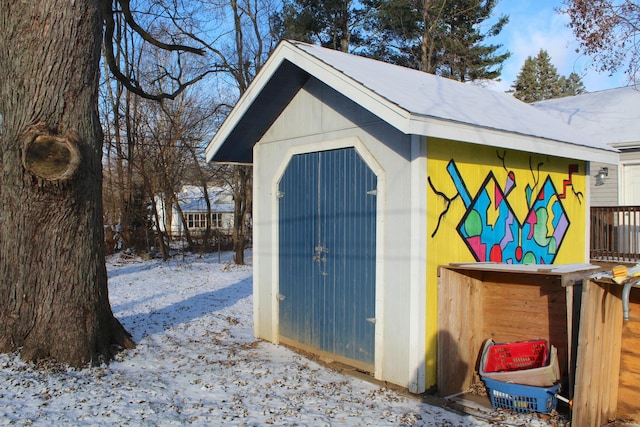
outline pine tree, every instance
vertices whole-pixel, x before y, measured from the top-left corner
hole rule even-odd
[[[313,43],[333,49],[348,52],[351,44],[360,42],[361,19],[364,10],[355,6],[355,2],[348,0],[285,0],[283,3],[282,12],[271,17],[272,25],[280,39],[291,39]]]
[[[583,83],[579,75],[573,72],[566,78],[563,76],[560,77],[560,87],[562,96],[572,96],[580,94],[586,91]]]
[[[547,51],[541,49],[539,53],[535,58],[530,56],[525,60],[524,64],[513,85],[512,85],[514,96],[522,101],[529,103],[549,99],[580,94],[585,92],[584,86],[579,76],[575,73],[571,73],[568,77],[560,76],[557,71],[557,68],[551,63],[551,59]]]
[[[480,27],[491,15],[497,0],[362,0],[358,2],[347,0],[285,0],[281,13],[272,17],[272,23],[280,38],[288,38],[315,43],[337,50],[352,51],[384,61],[462,81],[498,78],[501,72],[501,64],[510,56],[509,52],[498,54],[503,45],[485,44],[485,38],[498,35],[509,19],[504,15],[486,32],[481,32]]]
[[[501,71],[502,63],[510,56],[509,52],[498,54],[503,45],[484,44],[486,38],[499,34],[508,21],[508,16],[503,16],[484,33],[480,31],[480,26],[489,18],[496,4],[496,0],[370,0],[365,2],[376,14],[369,30],[375,36],[369,40],[367,53],[373,57],[461,81],[499,78]]]

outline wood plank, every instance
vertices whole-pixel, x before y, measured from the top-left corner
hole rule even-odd
[[[506,298],[502,299],[491,297],[485,297],[485,301],[487,305],[484,309],[485,313],[516,312],[535,314],[542,314],[554,316],[557,318],[563,318],[566,312],[566,308],[564,303],[550,303],[545,300],[535,300],[531,299],[527,300],[511,299]],[[508,300],[508,304],[504,302]]]
[[[622,329],[620,361],[620,372],[618,386],[618,417],[631,419],[636,422],[640,422],[640,384],[640,290],[632,289],[630,301],[630,320],[623,322]]]
[[[624,323],[623,328],[623,336],[630,338],[640,338],[640,316],[634,318],[630,315],[630,320]]]
[[[640,405],[637,404],[640,402],[640,385],[638,380],[639,376],[638,372],[622,371],[620,375],[617,417],[622,418],[631,419],[636,422],[640,422]]]
[[[476,338],[473,329],[465,319],[469,311],[474,312],[477,303],[473,300],[478,298],[472,297],[476,279],[442,267],[440,274],[438,290],[438,321],[439,325],[438,338],[438,373],[437,377],[438,387],[438,393],[442,396],[446,396],[464,391],[470,386],[473,379],[476,354]]]
[[[567,340],[567,366],[568,390],[565,390],[564,395],[572,400],[575,381],[575,360],[577,352],[577,334],[579,331],[579,314],[575,311],[580,308],[579,301],[575,300],[581,293],[583,280],[581,278],[573,281],[571,286],[566,286],[565,290],[566,306],[566,320],[567,330],[566,334]],[[563,280],[563,283],[568,283],[568,280]]]
[[[590,282],[583,285],[583,289],[581,313],[581,322],[579,334],[578,351],[576,366],[576,377],[575,381],[572,420],[572,424],[580,426],[599,425],[599,415],[590,410],[590,391],[592,378],[598,373],[593,373],[593,364],[594,360],[593,356],[595,349],[594,343],[591,338],[594,334],[595,322],[595,316],[591,315],[597,300],[601,293],[598,286]]]
[[[606,422],[611,418],[616,418],[619,403],[618,382],[620,371],[620,355],[622,316],[620,299],[618,294],[613,293],[610,285],[596,283],[589,281],[583,284],[583,292],[580,329],[579,336],[573,413],[572,424],[579,425],[600,425]]]
[[[485,296],[491,300],[502,301],[503,306],[506,302],[511,303],[512,301],[517,302],[535,304],[544,303],[549,304],[564,305],[565,299],[564,293],[549,293],[531,292],[531,289],[524,288],[504,290],[504,286],[496,286],[492,288],[490,287],[482,290],[485,292]]]
[[[629,350],[629,347],[625,347],[621,352],[620,358],[621,368],[622,370],[626,370],[638,373],[640,376],[640,353],[637,347],[635,349],[636,351]],[[625,346],[630,345],[628,340],[623,342]],[[640,345],[639,343],[635,345]]]
[[[638,372],[631,371],[625,370],[621,370],[620,375],[620,383],[621,389],[625,388],[625,393],[627,396],[627,400],[629,400],[629,396],[633,394],[634,399],[631,401],[638,402],[640,398],[640,383],[638,380]]]
[[[497,275],[489,275],[485,278],[485,282],[491,282],[507,284],[512,284],[532,286],[545,289],[562,289],[560,276],[544,276],[522,275],[517,276]]]
[[[605,314],[606,320],[603,326],[606,339],[604,351],[608,350],[608,354],[603,352],[606,356],[607,360],[602,359],[602,365],[606,366],[606,372],[603,367],[603,374],[607,373],[603,380],[606,381],[603,402],[603,414],[607,419],[615,417],[618,407],[618,390],[619,392],[618,380],[620,369],[621,334],[622,320],[622,307],[621,300],[618,295],[611,293],[611,289],[607,289]]]
[[[503,292],[527,292],[531,295],[543,295],[547,293],[562,293],[563,289],[559,284],[559,280],[546,280],[540,281],[529,277],[515,278],[511,278],[511,280],[505,280],[506,277],[502,276],[496,277],[497,276],[486,277],[489,275],[486,275],[482,278],[483,288],[502,289]]]
[[[519,328],[526,336],[526,330],[522,330],[523,325],[527,330],[529,326],[534,329],[548,329],[549,325],[554,323],[550,319],[549,313],[539,311],[525,312],[526,314],[522,314],[522,311],[517,309],[503,309],[505,310],[484,312],[484,322],[488,325],[507,325],[512,324],[515,326],[510,329],[515,329]],[[552,320],[564,320],[564,316],[556,316],[556,318]],[[555,322],[554,326],[558,324]]]
[[[566,334],[566,327],[561,326],[564,322],[564,316],[555,316],[550,318],[546,313],[532,313],[531,316],[524,316],[517,311],[510,311],[504,310],[502,315],[495,313],[485,313],[483,320],[483,332],[488,333],[501,331],[510,332],[518,332],[524,339],[533,338],[548,338],[555,333],[557,335]],[[539,336],[532,336],[535,330]],[[562,340],[566,343],[566,337]]]

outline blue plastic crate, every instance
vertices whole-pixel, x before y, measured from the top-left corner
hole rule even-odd
[[[555,396],[558,393],[560,386],[559,384],[549,387],[538,387],[504,382],[495,380],[485,377],[481,377],[485,384],[493,408],[503,408],[515,411],[521,413],[548,413],[555,409],[557,404],[557,400]]]

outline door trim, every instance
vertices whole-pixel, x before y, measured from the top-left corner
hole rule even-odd
[[[271,251],[274,255],[272,259],[272,286],[271,290],[272,300],[271,306],[272,320],[272,334],[275,343],[279,344],[282,340],[279,334],[279,303],[276,297],[279,292],[279,229],[278,190],[280,182],[291,160],[294,155],[348,148],[353,148],[377,178],[376,215],[376,243],[375,314],[376,321],[374,337],[374,378],[382,379],[383,356],[384,304],[383,294],[384,260],[384,212],[386,189],[386,177],[385,172],[381,165],[368,149],[360,138],[354,136],[339,139],[296,145],[290,147],[277,168],[271,185],[272,233]]]

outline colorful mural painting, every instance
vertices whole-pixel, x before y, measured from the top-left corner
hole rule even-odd
[[[455,157],[449,159],[445,167],[446,175],[453,185],[455,193],[441,190],[432,177],[427,177],[431,193],[445,203],[430,236],[435,237],[444,226],[443,220],[446,216],[451,220],[451,204],[459,200],[462,204],[462,215],[455,219],[455,230],[476,262],[494,262],[520,264],[554,264],[571,226],[570,215],[565,207],[565,203],[582,205],[583,192],[575,188],[574,175],[580,173],[580,165],[568,162],[562,167],[565,172],[558,190],[550,173],[545,171],[546,161],[534,162],[533,156],[525,153],[514,153],[493,151],[493,165],[477,165],[476,170],[467,178],[460,170]],[[513,204],[526,203],[526,214],[518,214]],[[511,157],[517,169],[506,167]],[[523,154],[528,157],[526,163],[522,164]],[[468,156],[463,156],[463,162],[468,164]],[[480,171],[484,166],[487,170],[483,176]],[[570,188],[571,199],[567,199],[567,192]],[[479,186],[473,180],[481,179]],[[557,169],[555,163],[550,172]],[[522,186],[516,185],[520,181],[524,182]],[[498,171],[503,178],[496,177]],[[477,150],[487,150],[479,146]]]
[[[492,172],[489,173],[475,196],[471,197],[457,168],[453,159],[446,167],[467,210],[456,229],[478,262],[529,263],[551,264],[554,260],[569,226],[569,220],[551,179],[547,177],[535,200],[531,199],[532,192],[528,190],[527,199],[530,210],[524,222],[519,221],[509,203],[507,197],[516,185],[515,174],[509,171],[504,187],[500,186]]]

